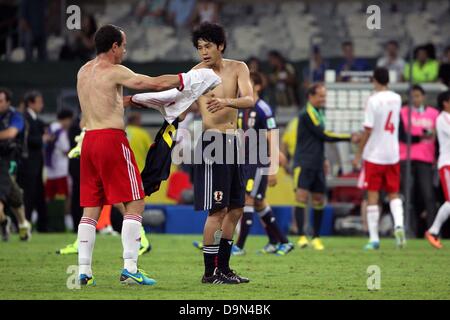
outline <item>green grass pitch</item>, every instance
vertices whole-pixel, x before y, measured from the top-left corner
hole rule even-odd
[[[93,269],[98,286],[79,289],[67,289],[68,276],[67,267],[77,264],[77,255],[59,256],[54,252],[74,240],[74,234],[34,234],[30,243],[20,243],[16,234],[6,243],[0,243],[0,298],[5,299],[204,299],[383,299],[450,299],[450,241],[444,241],[444,250],[432,249],[425,240],[410,240],[406,249],[400,250],[395,249],[393,239],[382,239],[380,251],[374,252],[365,252],[361,249],[367,240],[363,238],[323,238],[326,251],[318,252],[308,249],[296,249],[285,257],[256,255],[256,251],[265,244],[266,239],[261,236],[250,236],[247,245],[247,256],[232,257],[231,262],[233,268],[243,275],[250,277],[251,283],[231,286],[205,285],[200,283],[203,267],[203,254],[192,246],[192,241],[202,236],[158,235],[149,236],[154,250],[139,259],[139,265],[159,282],[151,287],[121,285],[118,280],[122,266],[120,237],[98,235],[94,252]],[[381,290],[369,291],[367,287],[367,268],[371,265],[378,265],[381,271]]]

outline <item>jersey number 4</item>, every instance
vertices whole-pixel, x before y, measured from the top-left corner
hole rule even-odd
[[[385,131],[387,131],[391,133],[392,134],[394,133],[395,127],[393,123],[391,122],[392,112],[393,111],[389,112],[387,120],[385,124]]]

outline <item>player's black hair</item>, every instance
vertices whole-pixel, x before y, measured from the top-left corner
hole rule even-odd
[[[316,83],[315,83],[310,86],[307,90],[307,95],[308,97],[311,96],[315,95],[317,92],[318,88],[323,87],[324,87],[324,84],[320,82]]]
[[[12,98],[12,93],[8,88],[2,87],[0,89],[0,93],[3,93],[5,96],[6,101],[10,102]]]
[[[416,59],[418,58],[418,54],[421,50],[425,51],[428,57],[429,57],[429,52],[426,47],[422,45],[423,46],[419,46],[414,49],[414,58]]]
[[[74,114],[72,110],[65,108],[61,109],[57,112],[57,119],[60,120],[69,119],[73,118]]]
[[[344,41],[343,43],[342,41],[341,47],[350,46],[354,47],[353,46],[353,42],[351,41]]]
[[[375,68],[375,69],[373,73],[373,77],[379,84],[383,85],[387,85],[389,82],[389,72],[386,68],[380,67]]]
[[[262,75],[258,72],[251,72],[250,75],[251,81],[256,85],[264,86],[263,85],[263,79]]]
[[[444,102],[449,102],[450,100],[450,90],[447,90],[447,91],[440,93],[437,98],[438,108],[441,110],[445,109],[444,108]]]
[[[426,94],[426,93],[422,86],[418,85],[413,85],[412,87],[412,91],[416,90],[421,92],[423,96],[424,95]]]
[[[194,47],[198,49],[198,40],[202,40],[214,43],[218,46],[223,45],[222,53],[224,53],[226,48],[226,37],[224,28],[221,25],[213,23],[206,22],[201,24],[198,28],[194,29],[192,33],[192,42]]]
[[[261,63],[261,62],[259,58],[255,56],[252,56],[248,58],[247,61],[247,65],[251,63],[251,62],[255,62],[259,64]]]
[[[40,91],[36,90],[30,90],[24,94],[24,98],[23,98],[25,105],[25,107],[29,107],[30,102],[31,103],[34,103],[37,97],[42,96],[42,94]]]
[[[279,51],[275,50],[271,50],[268,52],[268,56],[270,57],[273,57],[277,59],[283,64],[287,63],[286,62],[286,59],[284,57]]]
[[[123,39],[122,33],[120,28],[116,26],[111,24],[107,24],[99,28],[95,34],[94,38],[97,55],[99,54],[108,52],[112,47],[115,42],[119,46],[121,46]]]
[[[399,44],[398,41],[394,40],[389,40],[386,44],[386,46],[391,45],[393,45],[397,48],[399,48]]]

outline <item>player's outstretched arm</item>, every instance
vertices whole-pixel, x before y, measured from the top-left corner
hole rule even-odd
[[[240,62],[237,67],[238,69],[238,87],[240,94],[240,98],[214,98],[210,99],[207,103],[207,110],[213,113],[219,111],[225,107],[229,107],[239,109],[251,108],[254,107],[253,89],[251,83],[249,70],[246,64],[242,62]]]
[[[352,137],[350,134],[340,134],[336,133],[326,130],[321,126],[319,121],[315,115],[311,112],[307,110],[307,118],[305,122],[306,127],[313,132],[313,134],[320,138],[322,140],[328,142],[350,141]]]
[[[174,88],[178,88],[181,90],[183,85],[182,81],[183,82],[181,74],[177,75],[165,75],[154,77],[144,75],[135,73],[131,70],[124,66],[120,65],[116,65],[113,76],[115,81],[119,84],[131,89],[140,90],[161,91],[168,90]]]

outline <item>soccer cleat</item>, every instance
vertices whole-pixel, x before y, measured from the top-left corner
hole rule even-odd
[[[275,244],[268,243],[261,249],[256,253],[263,254],[273,254],[277,252],[277,245]]]
[[[207,277],[203,275],[201,282],[205,284],[238,284],[240,283],[238,279],[236,278],[230,278],[228,277],[224,274],[217,268],[216,267],[212,276]]]
[[[277,256],[283,256],[287,254],[294,249],[294,247],[293,243],[289,243],[291,242],[287,243],[284,243],[279,245],[276,253]]]
[[[28,222],[30,221],[25,220],[25,222],[23,225],[19,225],[19,236],[21,241],[28,241],[30,240],[32,235],[31,232],[31,224]]]
[[[56,251],[56,253],[62,255],[77,254],[78,252],[78,240],[77,238],[73,244],[70,244],[63,248]]]
[[[406,245],[406,240],[405,233],[403,227],[397,227],[394,232],[396,240],[396,244],[397,248],[404,248]]]
[[[111,225],[109,225],[103,228],[104,229],[99,230],[99,234],[106,235],[118,236],[120,234],[116,231],[115,231]]]
[[[368,242],[364,247],[365,252],[366,251],[377,250],[381,247],[380,246],[379,242]]]
[[[147,245],[148,246],[143,246],[142,243],[141,243],[139,251],[139,256],[140,256],[149,252],[152,250],[152,247],[149,242]]]
[[[432,246],[438,249],[442,249],[443,246],[438,237],[438,236],[433,234],[428,231],[425,232],[425,237]]]
[[[146,235],[145,231],[143,227],[141,227],[140,236],[141,236],[141,240],[139,252],[139,256],[140,256],[151,251],[152,247]]]
[[[90,277],[85,274],[81,274],[79,277],[79,284],[82,286],[95,286],[96,284],[95,278],[92,276]]]
[[[306,236],[300,236],[298,241],[297,244],[301,249],[305,248],[309,246],[309,242]]]
[[[193,241],[193,246],[200,250],[203,250],[203,242],[199,241]]]
[[[238,283],[248,283],[251,281],[248,278],[244,277],[238,275],[234,270],[230,269],[228,273],[224,274],[230,279],[234,279],[238,281],[240,282]]]
[[[127,271],[129,270],[123,269],[120,278],[120,282],[123,284],[136,285],[134,284],[143,285],[152,285],[156,284],[156,280],[149,278],[148,274],[144,271],[138,269],[136,273],[131,273]]]
[[[0,231],[2,236],[2,240],[6,242],[7,241],[9,240],[11,230],[11,220],[9,216],[6,216],[4,221],[0,223]]]
[[[236,245],[234,245],[232,246],[231,255],[235,256],[239,256],[244,255],[246,254],[245,250],[240,248]]]
[[[311,243],[314,250],[321,251],[325,249],[324,245],[322,244],[321,239],[317,237],[317,238],[312,239]]]

